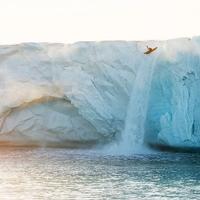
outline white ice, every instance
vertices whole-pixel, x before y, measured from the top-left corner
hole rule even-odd
[[[200,37],[186,38],[163,41],[130,42],[126,41],[90,42],[80,42],[73,44],[66,44],[30,43],[0,47],[0,135],[0,141],[5,142],[46,145],[51,144],[69,145],[74,142],[83,143],[102,143],[116,141],[122,152],[124,148],[132,151],[137,145],[150,144],[160,144],[185,147],[185,146],[200,147],[200,102],[199,98],[200,92]],[[157,50],[145,56],[146,45],[153,47],[158,46]]]

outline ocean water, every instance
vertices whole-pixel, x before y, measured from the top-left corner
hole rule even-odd
[[[89,152],[86,150],[74,150],[47,148],[0,148],[0,199],[17,200],[25,199],[28,200],[34,199],[43,200],[94,199],[150,199],[148,200],[157,199],[200,199],[200,154],[161,153],[157,153],[145,155],[123,156],[110,156],[100,155],[94,152]]]

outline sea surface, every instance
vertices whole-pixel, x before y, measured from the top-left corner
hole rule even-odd
[[[74,150],[50,148],[0,148],[0,200],[8,199],[9,200],[49,200],[88,199],[114,199],[147,199],[151,200],[155,199],[160,200],[168,199],[172,200],[177,199],[185,200],[194,199],[200,199],[200,154],[172,153],[157,153],[144,155],[122,156],[108,156],[85,150]]]

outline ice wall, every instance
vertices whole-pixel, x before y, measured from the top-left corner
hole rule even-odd
[[[12,46],[2,46],[0,49],[0,95],[1,93],[0,108],[1,117],[0,120],[0,140],[13,143],[29,143],[47,145],[59,144],[66,145],[73,143],[89,143],[109,141],[123,130],[124,119],[126,115],[126,107],[135,74],[134,64],[135,62],[133,55],[137,50],[137,45],[133,42],[80,42],[72,45],[56,44],[24,44]]]
[[[102,42],[81,42],[66,45],[62,44],[31,43],[0,47],[0,142],[5,143],[51,145],[58,145],[71,146],[75,145],[103,143],[118,141],[118,144],[126,146],[131,149],[138,143],[160,144],[174,146],[184,146],[200,147],[199,123],[200,115],[199,85],[200,65],[199,61],[200,55],[200,37],[190,39],[186,38],[164,41],[129,42],[124,41]],[[159,48],[154,52],[145,56],[146,45]]]

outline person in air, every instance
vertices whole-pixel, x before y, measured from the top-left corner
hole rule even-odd
[[[158,47],[153,48],[146,46],[148,50],[145,52],[143,53],[145,54],[149,54],[156,50]]]

